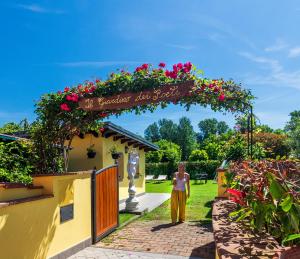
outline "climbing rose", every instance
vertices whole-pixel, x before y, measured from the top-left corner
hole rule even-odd
[[[96,79],[95,82],[98,83],[101,81],[98,79]]]
[[[71,89],[69,87],[65,87],[64,92],[67,92]]]
[[[76,93],[72,93],[72,94],[66,96],[66,100],[74,102],[78,102],[79,98],[77,94]]]
[[[186,68],[189,72],[192,68],[192,63],[190,62],[188,62],[183,65],[185,69]]]
[[[143,70],[147,70],[149,66],[148,64],[144,64],[141,66]]]
[[[63,93],[60,91],[58,91],[57,94],[60,95]]]
[[[182,63],[178,63],[177,66],[177,68],[181,70],[183,67]]]
[[[105,131],[105,128],[102,127],[98,130],[102,133]]]
[[[159,67],[163,68],[167,65],[165,63],[161,62],[159,63]]]
[[[219,99],[218,97],[219,101],[224,101],[225,97],[224,93],[222,93],[219,97]]]
[[[70,107],[65,103],[64,103],[60,105],[60,109],[64,111],[69,111],[67,112],[71,111]]]

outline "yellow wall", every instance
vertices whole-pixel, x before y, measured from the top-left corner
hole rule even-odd
[[[116,162],[111,157],[110,149],[115,146],[118,152],[122,152],[124,156],[124,163],[123,167],[125,171],[123,181],[119,181],[119,198],[120,200],[124,199],[128,197],[128,175],[127,170],[128,156],[125,152],[125,146],[127,146],[127,143],[121,143],[121,140],[113,141],[113,137],[106,138],[100,137],[96,138],[91,134],[86,134],[83,140],[76,136],[72,142],[72,149],[70,152],[69,171],[74,171],[91,170],[95,167],[99,169],[112,165]],[[140,176],[135,182],[137,194],[145,192],[145,154],[144,150],[139,150],[137,147],[140,157]],[[97,153],[95,158],[91,159],[87,159],[87,148],[94,143],[94,148]],[[129,145],[129,152],[134,148]]]
[[[0,258],[11,259],[41,259],[53,256],[91,237],[91,205],[90,174],[86,173],[70,175],[45,177],[34,177],[34,185],[44,185],[52,188],[46,188],[46,192],[52,189],[54,197],[28,202],[18,204],[0,208]],[[68,221],[61,224],[59,211],[61,206],[71,203],[74,203],[74,219]]]
[[[12,200],[17,199],[24,198],[41,195],[42,193],[42,189],[37,189],[19,188],[5,189],[4,187],[0,187],[0,202]]]

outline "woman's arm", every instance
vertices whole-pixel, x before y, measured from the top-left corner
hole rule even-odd
[[[187,191],[188,189],[187,196],[189,199],[190,195],[190,176],[187,172],[187,183],[186,181],[187,187]]]
[[[176,173],[174,173],[172,181],[173,185],[173,186],[177,185],[176,177]]]

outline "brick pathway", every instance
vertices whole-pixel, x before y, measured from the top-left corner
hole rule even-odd
[[[176,256],[172,255],[168,255],[140,252],[127,251],[112,249],[107,249],[91,247],[88,247],[72,256],[67,259],[120,259],[118,258],[127,259],[195,259],[199,258]]]
[[[174,226],[166,222],[158,221],[135,221],[122,229],[110,235],[110,236],[96,244],[97,247],[116,249],[131,251],[156,253],[159,254],[166,254],[182,256],[190,256],[204,258],[215,258],[215,249],[213,235],[211,226],[205,226],[195,222],[187,222],[182,224],[178,224]]]

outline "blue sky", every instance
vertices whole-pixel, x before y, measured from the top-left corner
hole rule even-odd
[[[51,0],[27,1],[1,0],[0,5],[0,86],[1,90],[0,103],[0,125],[9,121],[18,121],[25,117],[34,120],[34,102],[44,93],[60,90],[67,86],[79,83],[85,80],[99,78],[105,79],[108,73],[123,67],[133,70],[137,65],[144,63],[158,64],[161,60],[170,65],[179,62],[191,61],[199,68],[203,69],[207,77],[233,79],[252,91],[257,98],[255,105],[255,112],[262,122],[276,128],[282,128],[289,119],[288,113],[296,109],[300,109],[300,2],[296,0],[292,1],[258,0],[219,0],[159,1],[73,0]],[[112,121],[134,132],[142,134],[147,125],[161,118],[169,118],[177,121],[182,116],[189,117],[195,127],[201,119],[213,117],[224,120],[232,126],[235,118],[229,114],[225,115],[213,112],[209,109],[195,106],[188,113],[178,106],[170,106],[166,109],[142,115],[125,115]]]

